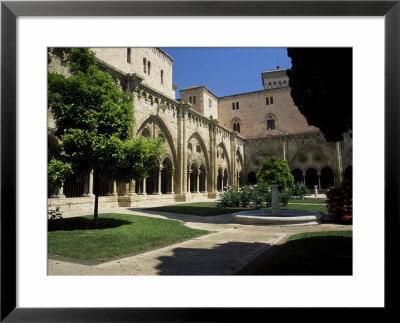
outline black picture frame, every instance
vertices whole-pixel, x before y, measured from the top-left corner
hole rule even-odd
[[[255,321],[259,315],[266,315],[265,311],[269,310],[268,315],[289,315],[288,311],[296,311],[297,321],[309,313],[301,309],[276,308],[272,309],[216,308],[59,308],[16,308],[17,291],[16,286],[16,169],[17,162],[16,149],[16,81],[16,20],[18,16],[384,16],[385,22],[385,193],[385,308],[363,309],[371,319],[385,316],[397,310],[397,301],[396,292],[399,286],[398,242],[400,224],[399,213],[399,129],[398,125],[400,105],[400,0],[390,1],[379,1],[100,1],[74,1],[70,2],[46,1],[2,1],[1,6],[1,287],[1,321],[10,322],[150,322],[235,322],[244,314],[248,317],[247,321]],[[334,319],[342,318],[342,312],[326,308],[324,315]],[[346,315],[353,315],[351,311],[361,309],[347,309]]]

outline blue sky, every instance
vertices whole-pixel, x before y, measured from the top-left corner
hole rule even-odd
[[[286,48],[189,48],[161,48],[174,59],[173,70],[173,83],[177,85],[176,97],[179,98],[179,90],[194,85],[204,85],[219,97],[234,94],[262,90],[261,72],[276,69],[278,57],[278,65],[282,69],[291,67],[291,61],[287,54]]]

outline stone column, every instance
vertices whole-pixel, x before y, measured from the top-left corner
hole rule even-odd
[[[170,193],[173,194],[174,194],[174,169],[172,169],[171,172],[171,188]]]
[[[302,176],[303,176],[303,181],[305,187],[306,185],[306,181],[304,173]]]
[[[93,172],[91,172],[89,173],[88,184],[88,189],[86,193],[84,194],[83,195],[83,196],[88,197],[94,197],[93,190]]]
[[[207,182],[208,172],[205,173],[204,182],[205,180],[204,188],[204,192],[208,192],[207,186]]]
[[[63,192],[63,183],[59,188],[57,194],[54,194],[50,197],[55,198],[66,198],[66,197]]]
[[[129,184],[129,190],[128,195],[131,196],[136,194],[135,189],[135,182],[133,179]]]
[[[196,193],[199,193],[200,192],[199,187],[200,172],[199,170],[197,173],[197,189]]]
[[[318,194],[318,185],[314,185],[314,190],[315,198]]]
[[[224,176],[222,173],[221,178],[221,190],[223,193],[224,189]]]
[[[143,181],[143,190],[142,195],[147,195],[146,190],[146,178],[144,178]]]
[[[321,173],[318,173],[318,187],[321,188],[321,179],[320,176],[321,178]]]
[[[160,167],[158,173],[158,195],[161,195],[162,194],[161,189],[161,179],[162,171],[162,167]]]
[[[280,215],[279,204],[278,184],[273,184],[271,185],[272,197],[272,212],[271,214],[275,216],[279,216]]]
[[[188,183],[187,192],[190,193],[190,185],[191,187],[190,182],[190,178],[191,170],[188,171],[188,177],[187,175],[188,179]]]
[[[338,181],[338,185],[339,184],[342,182],[343,178],[342,159],[341,148],[341,142],[336,142],[337,161]]]
[[[118,196],[117,189],[117,182],[115,181],[113,181],[113,190],[112,195],[114,196]]]

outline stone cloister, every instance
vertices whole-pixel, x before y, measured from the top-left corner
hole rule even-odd
[[[215,198],[229,185],[240,186],[257,183],[256,174],[260,171],[263,160],[272,155],[287,161],[297,182],[312,188],[316,185],[323,190],[338,183],[352,172],[352,139],[349,133],[342,142],[334,143],[326,142],[321,132],[308,126],[291,100],[289,87],[275,88],[219,98],[204,86],[196,86],[181,90],[181,98],[176,100],[174,94],[176,87],[172,82],[172,58],[160,49],[132,49],[128,64],[123,48],[113,49],[94,49],[100,69],[109,73],[122,90],[133,96],[135,123],[133,131],[135,135],[163,139],[165,152],[158,160],[158,165],[145,179],[124,183],[101,181],[100,207],[151,205],[155,202],[190,201],[207,198]],[[48,191],[48,206],[60,206],[62,210],[92,209],[93,201],[93,174],[86,174],[73,182],[67,183],[56,192]],[[49,49],[49,71],[67,75],[66,64],[69,49]],[[263,73],[264,77],[283,82],[286,74],[282,71]],[[146,73],[141,68],[144,56],[151,65],[151,73],[146,64]],[[49,114],[49,130],[55,124]],[[269,123],[270,118],[274,118],[274,123]]]

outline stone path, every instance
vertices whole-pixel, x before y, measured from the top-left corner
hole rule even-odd
[[[268,226],[244,225],[232,223],[230,214],[203,217],[199,216],[149,211],[145,209],[123,208],[113,208],[105,211],[109,213],[119,213],[179,220],[187,226],[192,228],[212,231],[212,233],[170,246],[92,266],[73,263],[52,259],[48,259],[48,275],[55,275],[232,275],[257,257],[271,246],[283,242],[290,234],[312,231],[351,230],[352,226],[346,226],[330,224],[325,224],[306,226]]]

